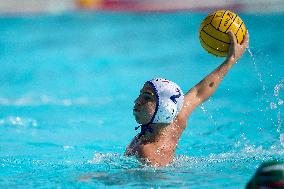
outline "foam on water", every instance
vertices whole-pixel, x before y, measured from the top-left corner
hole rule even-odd
[[[158,186],[162,187],[169,186],[174,186],[176,187],[187,186],[194,183],[193,187],[199,188],[197,187],[205,188],[213,185],[206,182],[203,182],[205,177],[210,177],[218,180],[220,176],[225,178],[228,180],[223,182],[240,182],[245,184],[245,180],[239,180],[238,174],[245,174],[249,177],[249,173],[243,173],[244,166],[249,170],[254,170],[252,165],[256,166],[261,162],[269,159],[271,160],[283,157],[284,153],[284,149],[280,149],[274,146],[269,149],[265,149],[261,146],[250,145],[252,146],[247,146],[240,151],[234,151],[216,154],[212,153],[207,156],[202,156],[198,157],[182,155],[177,155],[171,164],[165,167],[159,168],[143,165],[136,160],[135,158],[122,156],[121,154],[109,153],[95,153],[94,158],[87,162],[101,168],[99,170],[83,175],[78,179],[83,182],[94,183],[102,183],[105,185],[120,185],[119,183],[130,186],[142,186],[140,181],[143,177],[143,182],[150,182],[148,186]],[[234,172],[231,179],[227,172],[230,170]],[[155,181],[159,183],[158,185],[154,185]],[[180,175],[184,179],[180,180]],[[176,173],[179,177],[175,177]],[[165,180],[162,182],[158,182],[161,180]]]
[[[129,157],[116,153],[106,153],[96,152],[93,158],[87,161],[88,163],[96,165],[102,165],[106,168],[125,169],[139,168],[154,170],[161,170],[171,168],[177,169],[182,167],[187,169],[192,167],[201,168],[202,165],[207,167],[211,165],[211,163],[232,162],[236,162],[234,163],[245,161],[251,161],[256,160],[260,161],[268,159],[274,159],[277,154],[278,158],[283,157],[284,153],[284,148],[277,146],[272,146],[269,148],[265,148],[262,146],[258,146],[250,144],[246,144],[243,149],[237,150],[232,150],[227,152],[215,154],[216,153],[212,153],[207,156],[195,156],[178,155],[174,158],[173,162],[164,168],[158,168],[142,164],[134,157]]]

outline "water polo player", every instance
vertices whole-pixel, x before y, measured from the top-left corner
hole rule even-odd
[[[138,124],[141,124],[141,132],[136,136],[134,138],[125,151],[125,156],[135,156],[143,162],[157,167],[166,165],[172,162],[175,155],[176,147],[182,133],[186,127],[188,118],[194,109],[213,94],[231,67],[240,59],[248,46],[248,41],[249,37],[247,33],[242,43],[238,44],[235,36],[230,30],[229,34],[231,42],[230,48],[226,60],[217,68],[184,95],[180,87],[173,82],[165,79],[159,78],[148,81],[144,84],[139,96],[136,100],[133,112],[136,120]]]
[[[246,189],[283,189],[284,187],[284,162],[278,161],[269,161],[261,164],[261,165],[257,170],[255,174],[246,186]]]

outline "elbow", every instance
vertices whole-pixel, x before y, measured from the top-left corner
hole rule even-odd
[[[198,105],[199,105],[207,100],[210,96],[209,94],[200,93],[196,95],[196,97],[198,101]]]

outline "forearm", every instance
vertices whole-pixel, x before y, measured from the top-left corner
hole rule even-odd
[[[217,68],[207,76],[195,86],[196,94],[197,98],[202,102],[209,98],[216,90],[219,85],[232,66],[235,62],[235,60],[231,58],[228,58]]]
[[[188,117],[191,113],[199,104],[203,102],[211,96],[215,91],[234,63],[240,59],[248,46],[249,40],[249,36],[248,31],[246,34],[244,39],[242,43],[240,44],[237,43],[237,39],[232,31],[229,31],[229,35],[231,42],[228,54],[226,59],[223,64],[222,64],[206,77],[201,81],[194,87],[189,90],[184,97],[184,105],[182,109],[179,114],[179,116],[183,120],[187,120]]]

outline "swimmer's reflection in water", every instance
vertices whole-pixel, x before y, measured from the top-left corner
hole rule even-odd
[[[79,178],[80,183],[81,182],[102,183],[106,186],[116,185],[126,185],[130,183],[134,183],[138,181],[143,181],[144,184],[148,182],[152,184],[154,182],[152,181],[163,180],[168,180],[172,177],[165,172],[161,170],[153,170],[133,169],[126,169],[117,172],[107,171],[100,171],[89,174]]]
[[[228,55],[225,61],[217,68],[192,88],[184,95],[179,86],[173,82],[162,78],[157,78],[146,82],[141,90],[139,95],[135,102],[133,113],[138,124],[140,124],[141,132],[136,136],[134,138],[125,151],[124,155],[129,156],[135,156],[142,162],[156,167],[165,166],[172,162],[174,158],[177,145],[182,133],[186,127],[188,118],[195,108],[209,98],[215,91],[229,70],[242,56],[248,46],[249,40],[249,34],[247,33],[242,43],[238,44],[235,36],[230,30],[229,34],[231,42]],[[140,127],[136,127],[137,130]]]

